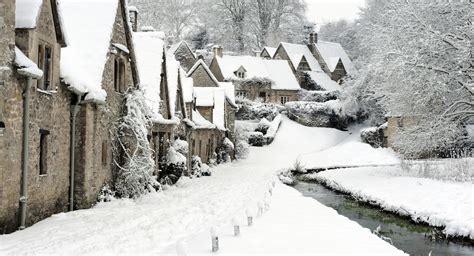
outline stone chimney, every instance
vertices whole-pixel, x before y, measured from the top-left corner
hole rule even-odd
[[[223,55],[223,50],[222,46],[215,46],[214,45],[213,50],[214,57],[221,57],[222,59]]]
[[[317,44],[318,42],[318,33],[314,32],[313,32],[309,34],[309,43],[310,45]]]
[[[134,6],[128,6],[128,8],[129,16],[132,27],[133,32],[138,32],[138,9]]]

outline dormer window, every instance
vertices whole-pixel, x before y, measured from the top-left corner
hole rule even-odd
[[[239,69],[234,72],[235,76],[240,79],[244,79],[246,76],[246,69],[242,66],[240,67],[239,68]]]

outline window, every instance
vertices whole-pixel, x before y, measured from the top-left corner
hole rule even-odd
[[[48,146],[48,137],[50,133],[46,130],[40,129],[40,139],[39,158],[39,175],[46,175],[47,173],[47,166]]]
[[[264,92],[259,92],[259,98],[263,99],[262,100],[262,102],[265,102],[266,100],[266,93]]]
[[[114,62],[114,88],[116,92],[120,92],[121,93],[125,92],[126,88],[125,83],[126,83],[125,78],[126,78],[125,73],[126,72],[124,59],[120,58],[116,58]]]
[[[245,73],[240,71],[238,72],[237,73],[237,77],[242,79],[245,78]]]
[[[288,96],[281,96],[280,99],[281,104],[285,104],[285,103],[289,102],[289,98],[291,97]]]
[[[237,97],[246,98],[248,98],[249,94],[248,92],[244,91],[237,91]]]
[[[400,117],[397,119],[397,123],[398,127],[403,127],[404,125],[403,119],[404,118]]]
[[[4,134],[4,132],[6,127],[4,122],[0,121],[0,136],[1,138]]]
[[[44,90],[51,90],[52,88],[51,82],[52,70],[52,49],[49,45],[42,43],[41,42],[38,46],[38,66],[42,71],[43,69],[43,76],[41,80],[38,80],[38,88]]]
[[[194,155],[195,155],[196,150],[195,149],[195,141],[196,140],[192,139],[192,150],[191,154]]]
[[[202,156],[202,142],[200,139],[199,144],[199,156]]]
[[[108,141],[103,141],[102,144],[102,153],[101,158],[103,167],[104,166],[106,166],[108,162]]]

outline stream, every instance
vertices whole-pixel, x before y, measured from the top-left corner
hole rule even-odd
[[[430,251],[432,256],[441,255],[474,255],[474,247],[466,246],[457,243],[430,239],[435,231],[435,228],[422,224],[416,224],[407,219],[391,213],[386,212],[361,202],[356,201],[349,196],[331,190],[318,183],[309,183],[300,181],[293,187],[307,197],[311,197],[323,204],[336,210],[340,214],[356,222],[360,225],[373,231],[379,227],[379,234],[390,239],[395,247],[411,255],[429,255]]]

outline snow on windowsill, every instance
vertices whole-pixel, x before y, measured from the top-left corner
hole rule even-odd
[[[129,49],[124,45],[122,44],[116,43],[112,43],[113,46],[122,51],[128,54],[130,53]]]
[[[58,91],[56,90],[44,90],[37,88],[36,90],[37,92],[51,96],[58,93]]]

